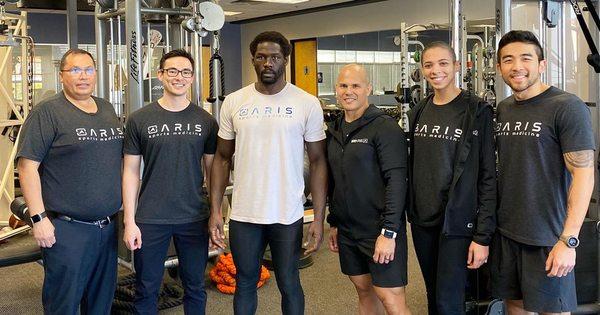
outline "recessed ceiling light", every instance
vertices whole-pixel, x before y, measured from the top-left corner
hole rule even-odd
[[[290,4],[294,4],[304,2],[310,1],[308,0],[256,0],[254,1],[264,2],[277,3]]]
[[[232,16],[242,14],[242,12],[228,11],[224,11],[224,15],[227,16]]]

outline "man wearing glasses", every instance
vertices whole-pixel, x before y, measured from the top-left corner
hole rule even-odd
[[[204,272],[208,255],[208,233],[207,228],[209,213],[207,190],[203,186],[204,181],[209,182],[208,177],[216,147],[218,125],[212,116],[187,98],[187,92],[194,79],[194,61],[191,55],[183,50],[174,50],[161,57],[158,77],[164,88],[163,96],[155,102],[149,104],[132,114],[127,121],[124,149],[123,191],[124,219],[124,241],[129,249],[134,251],[134,262],[136,273],[135,314],[156,314],[159,291],[164,272],[164,264],[170,240],[173,239],[179,260],[179,268],[184,290],[184,313],[189,314],[205,314],[206,294],[204,287]],[[143,159],[144,167],[141,186],[139,191],[140,166]]]
[[[31,215],[34,237],[41,248],[45,274],[42,297],[45,314],[109,314],[116,285],[117,269],[117,239],[113,220],[121,205],[122,127],[111,104],[104,100],[92,96],[96,81],[95,63],[91,54],[85,50],[73,49],[66,52],[60,63],[60,79],[64,90],[34,107],[23,126],[17,155],[20,184]]]

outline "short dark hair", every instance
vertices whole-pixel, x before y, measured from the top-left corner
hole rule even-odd
[[[499,42],[498,47],[497,53],[497,57],[498,63],[500,63],[501,55],[500,55],[502,48],[511,43],[518,42],[534,45],[539,61],[544,60],[544,55],[542,47],[538,39],[532,32],[524,30],[512,30],[504,35]]]
[[[287,38],[280,33],[275,31],[268,31],[260,33],[256,36],[250,44],[250,51],[252,56],[254,56],[257,50],[258,44],[265,42],[272,42],[278,44],[281,48],[282,53],[285,58],[289,57],[292,48],[290,43]]]
[[[452,61],[455,62],[457,59],[455,51],[448,43],[441,41],[434,41],[434,42],[427,44],[421,54],[421,65],[423,62],[423,57],[425,53],[426,52],[431,49],[436,48],[441,48],[445,49],[451,53],[452,57]]]
[[[186,51],[182,49],[176,49],[170,51],[162,56],[159,63],[159,69],[163,69],[165,61],[170,58],[178,57],[182,57],[187,58],[190,62],[192,66],[192,70],[194,67],[194,60],[191,54]]]
[[[96,64],[94,58],[91,53],[85,50],[77,48],[74,49],[69,49],[62,57],[60,61],[60,70],[65,70],[64,67],[65,66],[67,57],[71,55],[78,54],[83,54],[88,55],[92,60],[95,68]]]

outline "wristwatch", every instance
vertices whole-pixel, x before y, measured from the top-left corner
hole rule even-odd
[[[31,220],[33,224],[34,224],[41,221],[42,219],[47,217],[47,215],[45,211],[41,212],[41,213],[31,216]]]
[[[576,236],[572,235],[561,235],[559,239],[568,247],[571,248],[577,248],[580,242],[578,238]]]
[[[397,233],[393,231],[382,228],[381,233],[385,238],[391,239],[395,239],[397,235]]]

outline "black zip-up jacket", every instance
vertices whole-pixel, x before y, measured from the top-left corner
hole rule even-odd
[[[328,124],[327,135],[327,153],[330,172],[329,192],[330,210],[327,220],[331,226],[337,227],[342,233],[356,239],[377,238],[383,228],[397,232],[405,231],[405,220],[404,215],[407,187],[407,145],[404,133],[396,121],[372,104],[357,121],[352,123],[352,129],[346,130],[347,136],[343,138],[341,126],[344,115]]]
[[[453,178],[448,194],[448,199],[444,214],[442,233],[449,236],[472,236],[474,242],[485,246],[489,245],[496,226],[496,205],[497,199],[496,176],[496,160],[493,130],[493,111],[491,106],[477,97],[468,93],[464,96],[468,106],[461,127],[464,136],[460,138],[456,153],[453,170]],[[416,125],[425,106],[432,96],[419,102],[409,113],[409,123],[410,129],[408,136],[410,152],[414,150],[414,126]],[[413,187],[413,155],[409,153],[409,182],[408,215],[409,221],[413,224],[416,217],[413,208],[415,193],[419,192],[419,187]]]

